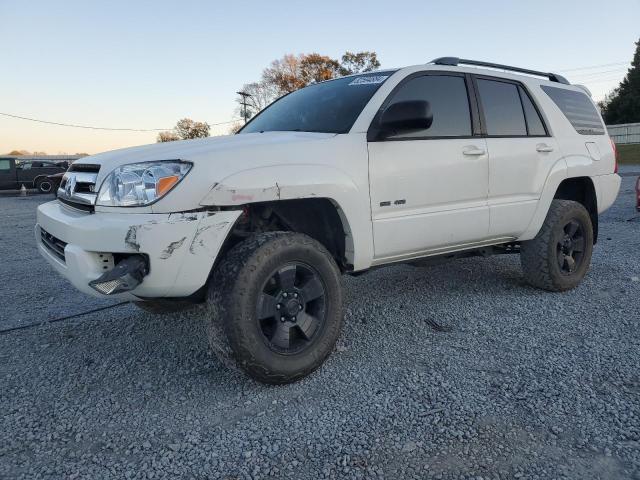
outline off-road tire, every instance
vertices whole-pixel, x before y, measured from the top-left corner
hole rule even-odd
[[[35,187],[37,188],[38,192],[43,194],[52,193],[53,187],[53,182],[50,180],[45,178],[41,178],[36,181]]]
[[[582,204],[574,201],[564,200],[553,200],[542,227],[536,237],[529,241],[522,242],[520,256],[525,279],[532,286],[549,291],[557,292],[569,290],[577,286],[585,276],[589,267],[593,249],[593,227],[589,213]],[[564,234],[564,227],[572,220],[579,222],[583,229],[584,249],[582,258],[572,273],[563,273],[558,261],[558,244]]]
[[[179,312],[195,308],[196,304],[188,302],[157,299],[159,300],[139,301],[131,302],[139,308],[149,313],[163,315]]]
[[[283,384],[296,381],[316,370],[333,350],[341,330],[343,313],[342,308],[343,304],[340,272],[334,259],[324,246],[307,235],[288,232],[268,232],[255,235],[233,247],[225,256],[213,274],[208,291],[208,337],[212,349],[221,361],[230,368],[243,370],[256,380],[270,384]],[[316,271],[324,286],[326,312],[322,328],[316,332],[313,340],[308,347],[298,353],[284,354],[272,351],[262,333],[257,319],[256,305],[264,283],[274,271],[291,262],[304,262]]]

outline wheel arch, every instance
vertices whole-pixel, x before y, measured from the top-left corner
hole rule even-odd
[[[593,180],[587,176],[571,177],[564,180],[560,183],[555,193],[554,198],[555,199],[576,201],[584,206],[588,212],[592,222],[594,243],[597,243],[598,235],[598,200],[595,186]]]
[[[280,229],[305,233],[319,241],[330,251],[340,252],[343,256],[336,259],[344,270],[361,270],[369,267],[373,256],[373,240],[371,228],[371,217],[368,191],[361,188],[344,172],[332,166],[318,165],[292,164],[257,168],[238,172],[215,184],[199,204],[206,206],[243,208],[246,212],[238,221],[236,229],[246,222],[246,214],[270,212],[275,214],[280,220]],[[337,250],[331,239],[326,233],[331,231],[337,232],[343,245]],[[257,231],[268,231],[273,225],[265,226],[263,221],[263,225],[250,227]],[[314,224],[317,219],[319,224],[324,226],[324,235]]]
[[[353,237],[348,220],[340,206],[335,200],[328,198],[314,198],[307,198],[259,202],[242,205],[243,213],[237,220],[228,243],[227,249],[252,234],[273,231],[282,231],[302,233],[320,242],[332,255],[342,271],[353,271],[354,252]]]

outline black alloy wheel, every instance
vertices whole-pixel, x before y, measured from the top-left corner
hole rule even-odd
[[[558,262],[561,272],[566,275],[572,274],[580,267],[584,257],[585,244],[584,227],[578,219],[571,219],[563,228],[564,235],[558,240],[557,247],[557,254]]]
[[[264,285],[257,302],[256,315],[263,337],[270,349],[281,354],[292,354],[301,352],[311,344],[324,326],[326,314],[325,301],[325,288],[319,274],[310,266],[300,262],[294,262],[280,268],[271,275]]]

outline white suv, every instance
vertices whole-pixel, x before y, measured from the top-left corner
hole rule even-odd
[[[225,363],[242,368],[259,381],[284,384],[302,377],[318,367],[334,347],[343,318],[340,273],[359,273],[380,265],[495,253],[520,253],[525,278],[530,284],[553,292],[574,288],[586,274],[598,232],[598,215],[614,202],[620,186],[614,150],[595,105],[584,87],[574,86],[558,75],[446,56],[424,65],[344,77],[310,86],[278,99],[233,136],[141,146],[87,157],[72,166],[62,181],[57,200],[38,207],[36,234],[41,254],[80,290],[90,294],[130,299],[147,311],[164,312],[207,301],[210,344]]]

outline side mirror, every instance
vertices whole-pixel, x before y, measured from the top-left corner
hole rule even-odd
[[[403,131],[429,129],[433,122],[433,117],[429,101],[414,100],[416,101],[407,101],[395,103],[386,108],[383,112],[380,119],[380,129],[383,134],[395,133]]]

